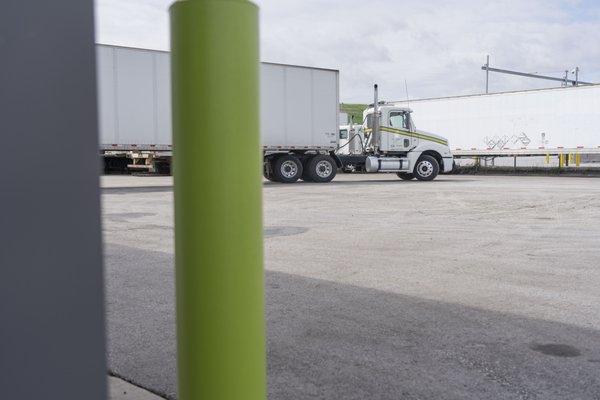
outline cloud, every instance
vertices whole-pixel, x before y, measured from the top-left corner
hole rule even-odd
[[[542,0],[485,2],[461,0],[398,1],[388,0],[361,1],[355,0],[258,0],[261,10],[261,59],[267,61],[335,68],[340,69],[341,99],[346,102],[368,102],[371,98],[372,83],[379,82],[383,99],[405,99],[405,79],[412,98],[433,97],[483,92],[485,73],[479,68],[485,63],[485,54],[491,54],[491,66],[560,76],[566,68],[581,67],[580,80],[600,81],[600,46],[595,46],[600,40],[600,3],[590,0]],[[163,49],[168,49],[168,27],[167,8],[171,1],[159,0],[97,0],[97,37],[100,42]],[[553,82],[490,74],[490,88],[494,91],[556,86]]]

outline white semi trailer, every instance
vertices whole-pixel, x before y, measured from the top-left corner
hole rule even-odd
[[[348,171],[379,172],[396,172],[403,179],[431,180],[440,172],[448,172],[452,167],[452,156],[445,139],[435,135],[416,131],[408,109],[385,104],[366,111],[366,135],[360,138],[361,153],[338,154],[339,116],[339,74],[337,70],[268,63],[261,63],[261,76],[260,117],[265,179],[287,183],[300,179],[317,182],[331,182],[339,168]],[[108,168],[142,168],[157,172],[168,170],[172,151],[169,53],[161,51],[97,45],[97,58],[101,152]],[[224,110],[224,118],[234,117],[235,110]]]
[[[101,150],[108,168],[147,169],[160,172],[169,168],[172,149],[171,128],[170,66],[169,52],[102,45],[97,45],[97,76],[98,82]],[[275,168],[274,173],[268,177],[286,182],[295,180],[302,176],[303,168],[306,180],[311,178],[310,166],[324,166],[323,159],[336,149],[338,125],[338,71],[326,69],[267,63],[261,63],[261,134],[266,164]],[[336,167],[334,162],[330,169],[332,176],[324,177],[316,175],[314,180],[331,179],[335,174]],[[295,166],[298,156],[304,161],[303,165]],[[235,113],[235,110],[227,110],[224,114]]]
[[[398,107],[409,106],[419,117],[419,126],[424,129],[442,133],[450,139],[453,149],[462,150],[542,149],[571,148],[598,149],[600,145],[600,84],[583,86],[519,91],[411,100],[394,102]]]

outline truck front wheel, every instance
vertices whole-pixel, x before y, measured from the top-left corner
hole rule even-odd
[[[303,171],[303,167],[301,162],[299,158],[294,155],[290,154],[286,154],[278,157],[273,164],[273,171],[274,179],[279,182],[284,183],[292,183],[297,181],[301,176]]]
[[[417,162],[415,166],[413,174],[418,180],[425,181],[430,181],[434,179],[438,175],[439,171],[439,165],[437,161],[434,157],[427,155],[422,155]]]
[[[336,176],[337,170],[337,166],[335,162],[332,157],[328,155],[324,155],[320,154],[313,157],[308,161],[307,166],[307,170],[306,175],[311,181],[324,183],[329,182]]]

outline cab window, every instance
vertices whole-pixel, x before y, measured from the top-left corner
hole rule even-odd
[[[404,129],[408,129],[408,121],[407,114],[404,112],[392,111],[389,116],[389,125],[392,127]]]
[[[366,124],[368,129],[372,129],[373,127],[373,113],[366,115]],[[379,122],[381,123],[381,118],[379,118]]]

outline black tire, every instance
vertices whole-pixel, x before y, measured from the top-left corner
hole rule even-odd
[[[308,172],[309,170],[308,163],[310,160],[309,158],[303,165],[303,172],[301,178],[303,181],[308,182],[312,182],[312,178],[309,176]]]
[[[303,168],[302,164],[299,158],[291,154],[287,154],[277,157],[273,164],[273,175],[274,179],[278,182],[285,183],[291,183],[295,182],[302,176]]]
[[[263,172],[263,177],[269,181],[272,182],[277,182],[275,178],[273,177],[275,176],[270,175],[265,172]]]
[[[312,159],[312,155],[307,155],[302,159],[303,167],[303,172],[301,178],[303,181],[308,182],[312,182],[312,180],[308,173],[309,169],[308,165],[311,159]]]
[[[266,175],[268,174],[263,174],[264,178],[271,182],[277,182],[274,177],[270,176]]]
[[[400,179],[405,180],[411,180],[415,178],[414,174],[412,173],[410,173],[398,172],[397,175]]]
[[[427,155],[422,155],[418,160],[414,168],[413,174],[418,180],[423,181],[430,181],[436,178],[439,172],[439,165],[437,161],[434,157]]]
[[[337,166],[334,160],[331,156],[327,155],[320,155],[313,156],[307,163],[307,170],[306,174],[308,178],[312,181],[322,183],[329,182],[336,176],[337,170]]]
[[[273,174],[273,164],[272,159],[268,159],[267,161],[266,159],[263,165],[263,177],[268,180],[272,182],[277,182]]]

